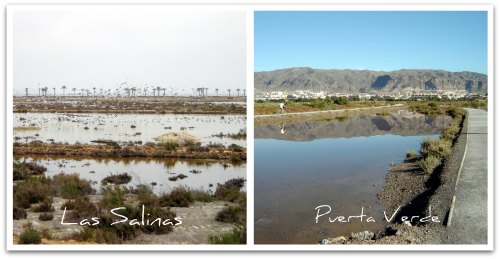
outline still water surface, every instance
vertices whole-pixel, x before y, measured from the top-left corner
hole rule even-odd
[[[87,143],[93,140],[104,139],[119,141],[130,141],[155,142],[153,138],[170,132],[184,130],[200,139],[203,145],[210,142],[228,145],[233,143],[242,146],[246,146],[246,140],[238,140],[227,138],[221,138],[211,136],[219,133],[228,134],[236,134],[242,129],[246,130],[246,116],[236,115],[205,115],[145,114],[78,114],[56,113],[14,113],[14,127],[27,126],[40,127],[40,130],[14,131],[14,137],[18,137],[25,141],[40,140],[45,142],[52,139],[56,142],[67,142],[71,144],[76,142]]]
[[[53,158],[45,156],[32,156],[24,158],[18,157],[16,161],[34,161],[46,167],[45,176],[53,176],[60,173],[70,174],[77,173],[81,178],[89,180],[93,183],[94,188],[99,192],[101,185],[101,180],[107,176],[113,174],[128,173],[133,179],[125,186],[134,187],[141,184],[151,187],[154,192],[158,194],[168,192],[173,188],[179,186],[185,186],[197,190],[202,190],[215,192],[218,183],[222,184],[226,181],[235,178],[246,178],[246,164],[237,165],[229,164],[225,165],[230,167],[224,168],[222,163],[216,162],[208,162],[200,160],[151,159],[69,159]],[[185,174],[187,178],[171,181],[167,178],[181,174]]]
[[[342,235],[347,236],[352,232],[381,229],[385,225],[383,219],[384,206],[378,202],[377,195],[383,188],[385,177],[390,164],[403,161],[405,154],[408,150],[418,150],[423,139],[437,136],[442,128],[449,122],[449,118],[430,118],[420,115],[406,114],[380,117],[376,116],[360,116],[341,121],[333,120],[328,122],[308,121],[286,125],[282,124],[268,125],[256,127],[255,134],[255,243],[266,243],[313,244],[324,238]],[[362,223],[358,221],[347,223],[329,223],[327,217],[320,218],[319,222],[315,223],[316,207],[324,204],[332,206],[331,216],[352,216],[359,215],[363,206],[364,213],[374,218],[376,223]]]

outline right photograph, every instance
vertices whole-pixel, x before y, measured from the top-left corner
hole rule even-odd
[[[488,80],[488,17],[489,11],[255,11],[254,16],[254,89],[255,161],[254,244],[311,244],[334,245],[361,244],[385,245],[448,244],[488,244],[488,231],[493,225],[488,220],[488,201],[488,140],[488,118],[494,110],[488,111],[488,91],[493,83]]]

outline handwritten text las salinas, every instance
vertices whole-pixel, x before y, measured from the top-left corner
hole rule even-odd
[[[141,226],[149,226],[158,225],[159,227],[164,226],[176,226],[182,224],[182,218],[176,216],[173,221],[168,218],[164,219],[160,218],[149,219],[150,214],[145,213],[145,207],[143,204],[142,209],[141,218],[139,219],[136,218],[130,219],[126,216],[119,213],[122,210],[126,210],[126,207],[121,207],[115,208],[110,210],[110,213],[116,216],[116,220],[109,225],[121,224],[125,224]],[[66,210],[65,206],[61,220],[61,225],[78,225],[85,226],[83,225],[94,226],[100,224],[100,217],[94,217],[83,219],[78,222],[65,222]]]

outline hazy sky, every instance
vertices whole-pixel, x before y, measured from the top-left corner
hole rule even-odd
[[[152,86],[173,87],[179,93],[192,94],[192,88],[208,87],[211,94],[218,87],[221,93],[227,94],[226,89],[246,88],[246,17],[244,12],[236,11],[189,11],[170,10],[164,7],[153,6],[137,8],[87,9],[60,11],[40,11],[16,10],[13,15],[14,77],[14,94],[24,94],[26,87],[30,88],[30,95],[38,94],[38,87],[49,87],[51,95],[55,86],[58,94],[62,93],[61,86],[65,85],[69,88],[93,88],[115,89],[118,84],[128,81],[129,86],[143,87],[147,84],[151,90]]]
[[[442,69],[452,71],[469,71],[487,74],[487,11],[481,11],[338,11],[311,12],[307,11],[271,12],[262,11],[255,13],[255,71],[263,71],[291,67],[308,67],[328,69],[364,69],[389,71],[403,69]]]

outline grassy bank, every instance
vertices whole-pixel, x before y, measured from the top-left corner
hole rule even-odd
[[[368,100],[364,101],[351,101],[345,97],[336,97],[330,98],[331,97],[323,99],[304,99],[288,100],[266,101],[255,101],[254,108],[255,115],[276,114],[280,113],[279,103],[285,103],[285,109],[287,113],[333,110],[343,109],[362,108],[383,106],[391,104],[390,102],[382,101],[372,101]]]

